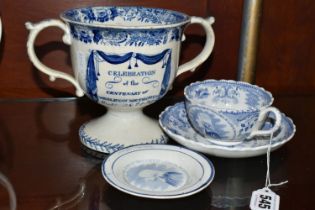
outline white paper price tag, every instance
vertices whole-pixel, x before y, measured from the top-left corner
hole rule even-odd
[[[252,195],[250,203],[250,206],[251,210],[279,210],[280,198],[280,197],[268,188],[264,188],[253,192]]]

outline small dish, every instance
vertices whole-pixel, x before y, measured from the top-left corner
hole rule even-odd
[[[147,144],[128,147],[115,152],[105,159],[102,165],[102,175],[108,183],[119,190],[132,195],[140,197],[159,199],[171,199],[185,197],[196,193],[207,187],[213,180],[215,171],[212,163],[205,156],[183,147],[169,145]]]
[[[188,121],[184,102],[180,102],[165,109],[160,115],[159,122],[163,130],[174,140],[186,147],[203,153],[220,157],[233,158],[239,158],[259,156],[259,155],[266,154],[269,144],[269,137],[256,137],[235,145],[231,145],[227,146],[214,144],[213,142],[198,134],[192,127]],[[274,135],[272,141],[271,152],[281,147],[293,137],[296,131],[296,127],[291,119],[282,113],[282,119],[280,128]],[[262,129],[268,129],[273,126],[272,120],[270,119],[265,122]]]

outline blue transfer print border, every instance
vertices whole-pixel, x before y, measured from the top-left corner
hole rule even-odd
[[[99,152],[106,153],[110,154],[114,152],[129,146],[131,145],[118,144],[114,144],[107,141],[102,140],[89,136],[85,131],[86,124],[84,124],[80,127],[79,132],[79,136],[81,141],[83,145],[91,149]],[[151,140],[146,143],[141,143],[144,144],[166,144],[168,141],[168,137],[165,135],[160,135],[162,136],[158,139],[153,139]]]
[[[272,94],[268,91],[261,87],[244,82],[229,80],[214,80],[210,79],[212,80],[207,80],[193,83],[185,88],[184,93],[188,101],[204,99],[212,95],[214,100],[236,104],[238,103],[238,99],[240,92],[244,92],[245,96],[245,103],[249,108],[246,110],[230,110],[232,109],[221,110],[224,112],[238,113],[245,112],[250,112],[255,111],[268,106],[272,104],[273,100]],[[211,91],[209,90],[214,89]]]
[[[86,78],[86,85],[87,93],[90,98],[95,101],[99,101],[97,82],[100,75],[99,71],[96,65],[96,62],[100,62],[105,61],[111,64],[115,65],[124,63],[129,61],[128,69],[131,70],[132,68],[130,64],[130,59],[136,59],[135,67],[138,67],[138,60],[148,65],[152,65],[157,63],[163,61],[162,68],[165,68],[163,79],[161,85],[161,89],[159,95],[160,98],[166,93],[170,79],[171,73],[171,65],[172,63],[171,58],[172,53],[171,49],[166,49],[160,53],[153,55],[148,55],[140,53],[129,52],[125,54],[121,55],[113,54],[108,54],[99,50],[93,50],[90,54],[88,60]],[[116,83],[120,81],[115,80],[111,83]],[[148,81],[148,83],[156,81]]]
[[[185,23],[189,20],[189,16],[183,13],[175,11],[159,8],[151,8],[138,6],[124,7],[117,7],[88,7],[73,9],[68,10],[61,14],[61,18],[62,18],[66,21],[73,22],[81,24],[91,24],[110,23],[114,22],[118,19],[122,20],[128,23],[133,22],[142,23],[143,26],[150,25],[160,25],[181,24]]]
[[[70,24],[70,31],[73,39],[80,41],[84,43],[93,43],[101,45],[116,46],[146,46],[144,45],[152,46],[156,46],[170,42],[175,41],[180,41],[182,31],[182,27],[177,27],[161,29],[133,29],[128,30],[120,29],[100,28]]]

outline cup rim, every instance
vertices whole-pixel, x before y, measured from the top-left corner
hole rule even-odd
[[[184,94],[185,100],[186,100],[192,104],[200,106],[200,107],[208,109],[209,108],[216,110],[219,110],[223,112],[230,113],[235,113],[254,112],[259,111],[263,109],[271,106],[274,100],[274,98],[271,92],[257,85],[251,84],[247,82],[242,81],[230,80],[221,80],[209,79],[207,80],[206,80],[194,82],[190,84],[184,88]],[[239,85],[250,87],[259,90],[265,94],[270,98],[270,101],[264,105],[256,108],[251,107],[247,109],[242,109],[238,110],[229,108],[223,109],[225,108],[218,108],[214,106],[207,106],[199,103],[195,101],[190,97],[189,96],[188,91],[192,86],[202,84],[211,83],[213,82],[219,83],[236,84],[241,84]]]
[[[155,7],[133,6],[88,6],[86,7],[80,7],[68,9],[64,11],[60,14],[60,18],[64,21],[68,23],[77,24],[77,25],[93,27],[105,28],[124,29],[160,29],[177,27],[185,24],[190,22],[192,18],[188,15],[184,13],[178,11],[167,9]],[[111,8],[134,8],[149,9],[165,11],[171,13],[173,13],[179,15],[183,17],[183,20],[175,23],[169,23],[153,25],[153,24],[133,25],[128,26],[126,25],[120,25],[107,23],[107,24],[102,23],[98,22],[88,23],[76,20],[73,20],[66,15],[66,13],[71,11],[85,9],[83,8],[88,8],[93,9],[102,8],[106,9]]]

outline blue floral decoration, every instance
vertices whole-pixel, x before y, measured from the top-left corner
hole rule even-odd
[[[165,44],[172,41],[179,41],[182,33],[182,28],[164,29],[139,30],[127,30],[117,29],[99,28],[95,28],[86,26],[82,26],[74,24],[70,24],[70,30],[72,38],[86,43],[92,43],[104,45],[119,46],[140,46],[149,45],[149,46]]]
[[[141,23],[160,24],[174,24],[186,22],[189,18],[188,16],[182,13],[177,12],[169,10],[156,8],[134,7],[85,7],[87,8],[72,9],[67,11],[62,14],[62,18],[68,21],[79,23],[92,23],[94,22],[99,23],[103,23],[113,21],[118,17],[124,20],[129,22],[133,21],[137,21]]]
[[[150,163],[148,164],[143,164],[132,166],[128,169],[127,168],[126,176],[129,182],[133,185],[139,188],[155,191],[161,191],[170,188],[178,187],[183,184],[184,179],[184,175],[176,167],[172,167],[159,163]]]
[[[88,7],[85,8],[69,10],[62,14],[61,17],[70,24],[70,31],[72,35],[72,38],[86,43],[93,43],[105,45],[120,46],[131,46],[158,45],[173,41],[180,41],[184,25],[190,20],[188,16],[174,11],[162,9],[138,7]],[[128,29],[127,25],[130,22],[136,22],[133,26],[137,28],[132,29]],[[157,25],[161,27],[146,29],[140,26],[152,26]],[[115,28],[116,23],[119,26],[125,26],[124,29],[119,27]],[[173,27],[164,27],[170,24],[175,24]],[[121,22],[126,22],[126,26],[125,24]],[[103,23],[108,23],[107,25]]]

